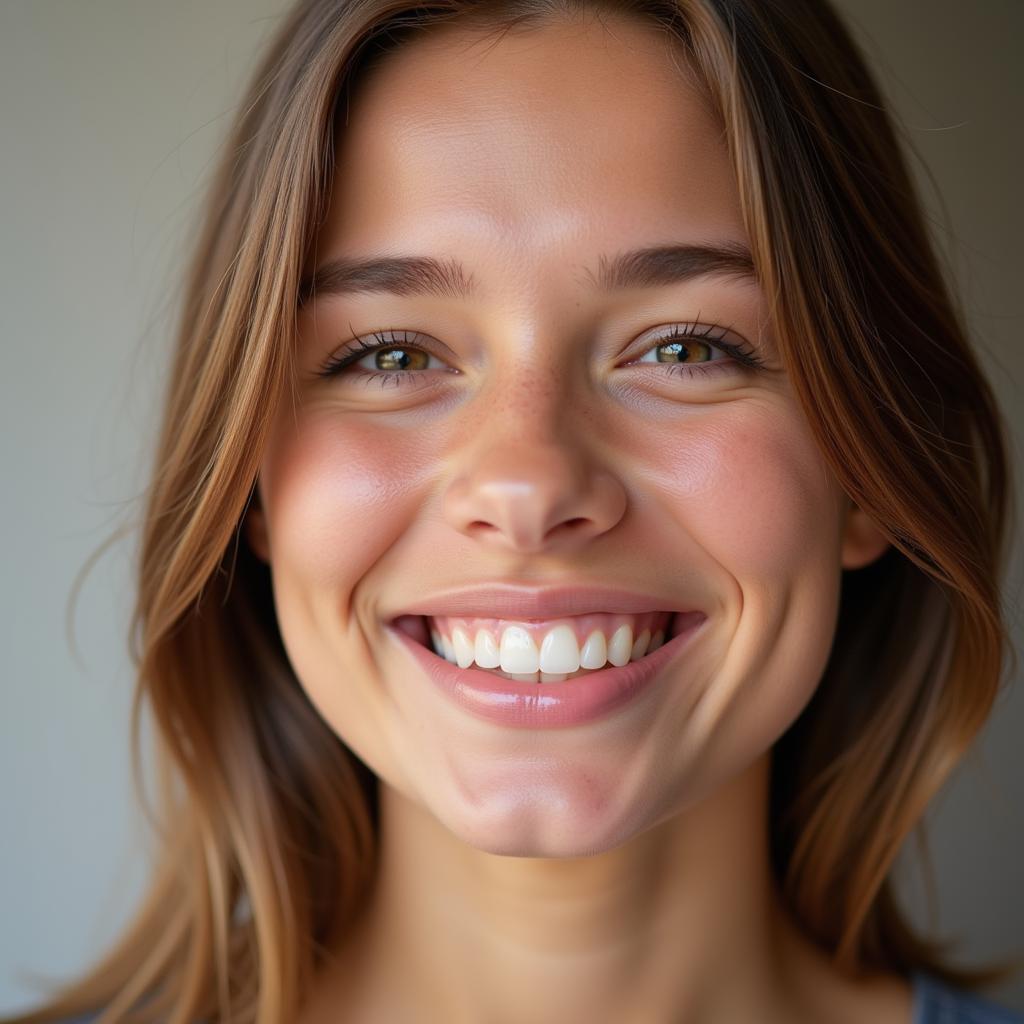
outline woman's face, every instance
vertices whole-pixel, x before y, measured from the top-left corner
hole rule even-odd
[[[467,843],[493,852],[544,856],[588,853],[610,848],[680,811],[765,754],[811,697],[825,665],[835,628],[840,569],[871,561],[885,545],[859,522],[819,453],[775,352],[763,293],[740,270],[679,274],[667,257],[640,282],[608,273],[617,255],[663,245],[748,246],[724,137],[662,36],[645,26],[620,20],[556,25],[487,42],[451,28],[417,42],[373,71],[354,95],[337,152],[337,179],[313,264],[383,255],[417,255],[462,263],[466,295],[449,279],[439,294],[422,294],[384,274],[394,290],[326,291],[300,310],[295,398],[282,404],[261,466],[258,508],[247,522],[250,544],[271,564],[277,613],[285,646],[302,685],[328,724],[382,780],[428,811]],[[648,596],[651,609],[700,609],[704,623],[640,694],[598,719],[534,729],[477,715],[443,694],[392,623],[455,590],[491,583],[533,588],[609,586]],[[388,345],[328,377],[317,372],[355,337],[374,345],[373,331]],[[522,622],[482,598],[473,610],[480,617]],[[713,343],[737,344],[764,364],[749,367]],[[537,682],[538,698],[565,683]],[[526,624],[537,639],[550,622]]]

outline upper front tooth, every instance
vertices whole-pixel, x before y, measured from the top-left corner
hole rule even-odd
[[[580,652],[574,631],[567,625],[559,625],[547,633],[542,642],[539,657],[539,667],[541,672],[552,673],[569,673],[577,671],[580,667]]]
[[[518,626],[510,626],[505,628],[502,634],[500,646],[500,666],[503,671],[518,674],[536,673],[539,669],[539,655],[537,647],[528,631]]]
[[[545,673],[549,675],[573,675],[581,670],[599,670],[607,664],[622,666],[658,649],[664,641],[664,630],[653,631],[649,616],[637,622],[624,622],[618,617],[618,627],[612,632],[615,619],[606,614],[607,626],[603,627],[590,616],[591,621],[551,623],[545,631],[532,623],[506,623],[499,620],[441,618],[438,623],[431,623],[430,634],[436,652],[463,669],[475,664],[484,669],[500,669],[511,674]],[[634,638],[634,626],[639,630]]]

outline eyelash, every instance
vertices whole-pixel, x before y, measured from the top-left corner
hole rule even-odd
[[[716,331],[724,333],[728,330],[713,324],[689,324],[674,324],[669,333],[657,338],[641,355],[680,339],[697,339],[728,355],[730,359],[707,363],[673,363],[653,364],[663,367],[668,374],[680,374],[687,377],[723,372],[712,367],[730,368],[730,364],[749,369],[758,369],[764,366],[764,362],[749,345],[729,343],[711,334]],[[336,376],[368,354],[385,349],[416,349],[433,356],[429,349],[408,343],[408,338],[419,336],[415,333],[395,328],[370,334],[376,341],[371,343],[362,337],[353,339],[341,353],[328,359],[317,372],[317,376],[324,377]],[[425,371],[363,371],[366,385],[376,380],[382,388],[388,385],[389,380],[394,379],[396,386],[412,383],[411,378]],[[639,365],[637,360],[625,365]]]

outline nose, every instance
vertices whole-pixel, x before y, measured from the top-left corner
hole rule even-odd
[[[444,497],[444,515],[447,522],[463,534],[483,544],[513,552],[533,554],[578,549],[614,527],[621,519],[626,509],[626,492],[620,480],[604,467],[595,465],[586,453],[553,437],[539,436],[536,429],[512,440],[505,431],[499,442],[479,447],[463,473],[453,480]]]

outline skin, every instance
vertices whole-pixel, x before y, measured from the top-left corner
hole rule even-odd
[[[271,566],[282,638],[301,683],[324,719],[381,780],[381,867],[367,914],[335,941],[336,964],[318,979],[302,1020],[490,1022],[645,1021],[910,1022],[910,990],[897,976],[845,978],[799,933],[775,894],[769,870],[767,812],[769,751],[818,686],[835,630],[841,570],[868,565],[887,542],[841,491],[814,442],[774,348],[764,297],[755,282],[711,275],[683,284],[601,294],[587,278],[599,255],[670,241],[748,241],[722,132],[661,36],[646,24],[590,18],[488,40],[451,26],[417,42],[361,82],[338,144],[338,174],[315,256],[427,253],[462,260],[479,289],[472,300],[370,293],[321,298],[300,311],[295,395],[277,414],[246,526],[249,543]],[[706,630],[648,700],[588,726],[526,732],[479,721],[444,702],[408,655],[385,634],[383,621],[428,595],[458,585],[502,581],[541,585],[582,579],[686,598],[709,614]],[[667,374],[646,331],[686,323],[719,324],[757,349],[766,366],[690,378]],[[371,353],[344,377],[318,378],[316,370],[351,338],[391,328],[407,330],[435,357],[410,386],[382,387],[357,376],[376,367]],[[697,359],[728,360],[698,347]]]

